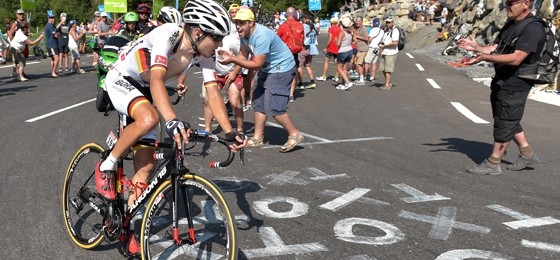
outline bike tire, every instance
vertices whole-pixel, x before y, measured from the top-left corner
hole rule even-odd
[[[100,88],[97,89],[96,102],[96,108],[98,112],[105,112],[108,104],[108,95],[105,90],[104,90]]]
[[[165,181],[148,201],[142,220],[140,239],[142,259],[222,259],[235,260],[238,256],[238,248],[236,240],[236,224],[222,192],[214,183],[200,176],[191,174],[184,174],[179,181],[179,187],[186,187],[191,198],[193,211],[193,220],[197,243],[193,244],[184,243],[178,246],[174,243],[172,226],[173,220],[172,197],[172,189],[171,180]],[[183,198],[179,190],[177,209],[179,221],[179,231],[182,238],[188,237],[189,232],[187,224],[186,211],[182,202]]]
[[[62,199],[62,210],[66,229],[72,241],[81,248],[86,249],[92,249],[98,246],[104,241],[105,237],[103,230],[103,216],[98,212],[99,208],[93,208],[91,204],[86,203],[80,199],[86,196],[84,192],[89,192],[90,201],[96,205],[102,205],[103,203],[99,197],[92,194],[97,194],[96,190],[94,173],[96,163],[102,159],[103,148],[97,144],[93,143],[89,143],[81,147],[75,154],[68,167],[64,181]],[[81,205],[81,210],[78,211],[78,205]]]

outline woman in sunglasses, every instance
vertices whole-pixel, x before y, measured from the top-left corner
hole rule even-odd
[[[160,115],[165,120],[167,133],[181,146],[181,140],[188,141],[188,126],[179,120],[171,105],[165,83],[169,79],[182,76],[200,58],[210,58],[221,44],[221,40],[231,32],[231,21],[225,8],[211,0],[191,0],[184,6],[183,19],[184,24],[182,28],[173,23],[167,23],[157,27],[150,33],[145,35],[130,46],[120,51],[118,60],[106,76],[105,87],[116,110],[134,120],[123,132],[107,159],[97,164],[95,173],[97,189],[102,196],[109,200],[115,200],[115,190],[110,179],[114,178],[117,158],[121,156],[141,138],[156,139],[155,127],[160,121]],[[218,86],[214,83],[204,85],[211,98],[210,108],[226,134],[226,139],[232,142],[231,148],[236,152],[247,144],[240,135],[232,129]],[[132,205],[136,198],[140,196],[150,174],[155,167],[153,156],[154,151],[148,147],[136,146],[134,155],[136,172],[131,181],[139,188],[130,192],[128,204]],[[136,254],[140,250],[135,236],[130,236],[126,246],[131,254]],[[184,85],[177,84],[181,95],[186,90]]]

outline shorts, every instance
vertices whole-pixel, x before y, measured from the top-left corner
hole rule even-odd
[[[57,47],[59,48],[59,54],[68,54],[69,52],[69,50],[68,45],[65,45]]]
[[[336,53],[330,52],[326,52],[325,54],[325,58],[330,59],[328,60],[333,59],[335,59],[336,61],[338,54],[339,53],[334,54]]]
[[[339,53],[337,57],[337,63],[340,64],[344,64],[350,62],[352,58],[352,50],[349,51],[340,53]]]
[[[69,49],[73,59],[75,60],[79,60],[81,57],[81,55],[78,49],[78,47],[70,47]]]
[[[239,74],[238,74],[233,82],[233,85],[239,90],[243,89],[243,76]],[[226,76],[215,75],[216,80],[220,89],[220,90],[224,87],[226,80]]]
[[[285,114],[286,112],[289,99],[291,84],[294,78],[296,69],[295,67],[286,72],[274,73],[267,73],[260,70],[257,74],[256,84],[253,91],[252,108],[254,111],[262,113],[268,116],[276,116]]]
[[[17,50],[14,48],[10,48],[10,50],[12,54],[12,56],[16,65],[21,64],[24,68],[26,65],[26,59],[22,51]]]
[[[54,48],[48,48],[48,56],[52,57],[55,56],[59,55],[59,51],[58,47]]]
[[[378,57],[379,57],[378,52],[379,54],[379,48],[374,48],[370,47],[365,57],[365,63],[377,63]],[[377,51],[375,54],[374,51],[377,50]]]
[[[359,65],[363,65],[365,58],[367,52],[365,51],[358,51],[356,55],[356,57],[355,64]]]
[[[396,54],[394,55],[383,55],[381,58],[381,60],[379,70],[385,72],[391,73],[394,72],[395,63],[396,63],[397,56]]]
[[[314,56],[310,55],[310,51],[307,49],[308,50],[303,50],[299,55],[299,67],[308,67],[311,65],[312,59],[312,57]]]
[[[355,56],[357,55],[358,51],[355,47],[353,50],[352,48],[352,55]]]
[[[500,143],[505,143],[510,141],[513,139],[514,135],[523,131],[520,122],[523,116],[526,102],[530,90],[524,91],[512,91],[499,89],[497,90],[492,90],[490,97],[494,122],[493,129],[493,133],[494,141]]]
[[[131,118],[133,117],[135,110],[139,104],[148,103],[152,103],[149,87],[141,87],[139,88],[126,79],[118,72],[114,70],[110,70],[107,75],[105,81],[105,88],[114,107],[119,113]],[[142,137],[145,139],[157,140],[156,127]],[[130,119],[128,122],[132,122]]]

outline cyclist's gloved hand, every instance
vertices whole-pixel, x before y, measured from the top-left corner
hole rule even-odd
[[[230,146],[234,152],[236,152],[241,149],[245,147],[247,143],[247,139],[245,135],[241,133],[239,133],[235,131],[231,131],[231,132],[225,134],[225,140],[231,144]]]
[[[190,125],[188,125],[188,122],[186,127],[185,124],[177,119],[173,119],[166,122],[166,131],[171,138],[173,138],[176,134],[180,134],[180,131],[181,129],[190,128]]]

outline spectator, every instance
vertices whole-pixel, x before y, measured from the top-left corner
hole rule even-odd
[[[370,71],[369,81],[372,82],[375,80],[375,76],[377,68],[377,64],[378,58],[380,54],[379,46],[384,35],[383,31],[380,27],[380,18],[373,18],[373,28],[369,34],[369,47],[368,52],[365,58],[365,70],[366,72]],[[371,66],[371,71],[370,69]]]
[[[4,36],[4,32],[1,32],[4,30],[0,30],[0,46],[2,50],[1,55],[3,59],[4,60],[0,62],[0,64],[5,64],[7,60],[10,53],[9,48],[9,40],[8,35]],[[5,31],[7,35],[9,31],[12,23],[10,18],[9,17],[5,17],[4,21],[5,25]]]
[[[99,47],[102,48],[104,44],[104,43],[108,37],[109,36],[116,34],[116,32],[112,31],[110,31],[110,27],[107,22],[108,20],[108,16],[106,12],[101,12],[100,14],[101,20],[98,22],[97,27],[97,37],[98,35],[97,42]]]
[[[441,12],[440,19],[441,27],[444,28],[446,24],[448,14],[448,10],[447,7],[443,7],[442,11]]]
[[[342,30],[338,24],[338,18],[330,18],[331,25],[328,31],[327,47],[323,51],[325,55],[323,67],[323,73],[321,77],[315,78],[319,81],[327,81],[328,69],[330,60],[336,61],[338,54],[338,47],[337,42],[338,36]],[[337,71],[333,79],[336,83],[338,80],[338,73]]]
[[[357,17],[355,25],[353,29],[353,39],[356,43],[357,54],[356,55],[355,62],[358,74],[358,80],[354,81],[354,85],[365,85],[364,74],[365,76],[364,66],[364,62],[366,54],[368,50],[368,42],[369,40],[367,30],[363,23],[363,17]]]
[[[398,52],[399,30],[394,27],[394,21],[392,17],[388,17],[385,21],[386,25],[384,33],[384,36],[380,45],[381,56],[380,69],[384,74],[385,78],[385,82],[384,86],[379,89],[382,90],[390,90],[392,86],[392,73],[394,72]]]
[[[68,47],[70,52],[72,56],[72,72],[80,73],[81,74],[85,73],[85,72],[81,67],[80,60],[81,56],[79,50],[78,42],[83,38],[85,34],[85,30],[81,30],[79,33],[77,29],[78,28],[77,21],[75,20],[71,20],[69,24],[70,29],[69,32],[69,40]]]
[[[65,70],[63,70],[67,72],[70,71],[68,63],[68,56],[69,50],[68,46],[69,40],[69,31],[70,27],[67,23],[66,21],[67,17],[66,13],[62,13],[61,12],[60,17],[61,22],[57,25],[57,29],[60,33],[60,37],[58,38],[59,58],[60,56],[59,67],[58,72],[61,72],[63,69],[63,62],[64,64]]]
[[[7,32],[8,39],[11,41],[15,35],[16,31],[22,28],[22,23],[27,20],[25,20],[25,13],[22,9],[18,9],[16,12],[16,20],[12,23],[11,23],[8,31]],[[22,52],[24,58],[27,59],[29,55],[29,51],[27,45],[25,45],[24,49]],[[13,75],[17,75],[17,68],[15,64],[14,63],[13,70]]]
[[[96,11],[95,13],[94,11],[94,21],[88,27],[88,31],[90,34],[94,34],[95,40],[97,44],[98,39],[97,41],[98,35],[97,36],[98,30],[98,28],[97,30],[98,25],[101,20],[100,12]],[[97,65],[98,61],[98,54],[95,52],[93,52],[93,61],[92,65],[95,66]]]
[[[25,49],[26,45],[33,45],[40,41],[44,37],[44,33],[39,36],[39,37],[32,41],[28,39],[28,31],[29,25],[27,21],[22,21],[20,24],[20,29],[17,30],[11,42],[11,48],[12,56],[14,59],[14,65],[16,66],[20,81],[26,81],[29,79],[24,76],[24,69],[26,65],[26,59],[23,54],[23,50]]]
[[[427,16],[428,21],[427,25],[432,25],[432,23],[435,18],[435,11],[436,7],[434,2],[430,1],[427,3],[428,9],[427,7],[427,12],[428,18]]]
[[[294,149],[304,138],[300,131],[294,126],[287,112],[288,103],[291,83],[295,74],[295,61],[291,51],[273,31],[262,25],[255,23],[253,12],[249,9],[240,9],[234,18],[238,33],[241,38],[241,49],[242,57],[227,55],[220,62],[224,64],[234,63],[250,70],[258,70],[256,83],[253,92],[252,108],[254,112],[255,128],[254,136],[247,143],[247,147],[262,147],[264,138],[264,127],[268,116],[272,116],[288,133],[288,141],[281,147],[280,152],[288,152]],[[250,50],[253,56],[252,60],[246,60]]]
[[[297,13],[294,7],[288,7],[286,11],[286,16],[287,20],[280,26],[277,32],[278,35],[281,39],[289,48],[292,53],[296,66],[294,67],[299,68],[299,54],[303,48],[304,32],[303,25],[295,19]],[[301,75],[298,75],[298,77],[294,77],[293,81],[291,85],[289,96],[289,101],[292,102],[294,101],[294,94],[297,82],[297,78],[301,78]]]
[[[311,13],[305,12],[303,14],[303,18],[304,36],[305,34],[304,43],[304,49],[299,55],[300,62],[299,60],[298,74],[303,77],[303,68],[305,68],[307,73],[310,78],[310,84],[305,87],[306,88],[312,89],[316,88],[315,78],[311,67],[312,57],[318,54],[318,50],[316,46],[318,30],[317,32],[314,25],[311,21]]]
[[[351,61],[353,49],[352,48],[352,42],[353,38],[352,33],[352,21],[349,17],[345,17],[341,19],[342,30],[339,34],[337,38],[337,45],[339,46],[337,60],[337,69],[338,73],[342,78],[343,82],[336,87],[336,89],[347,90],[354,85],[350,82],[347,68],[347,64]]]
[[[138,16],[139,14],[138,30],[140,33],[139,37],[148,33],[152,30],[157,26],[156,22],[150,19],[150,14],[151,16],[152,8],[147,4],[142,4],[138,5],[137,10]]]
[[[54,24],[55,22],[55,17],[53,13],[48,16],[48,21],[45,27],[46,47],[47,45],[48,54],[51,58],[51,77],[55,78],[59,77],[55,70],[58,68],[59,58],[58,38],[60,37],[60,33],[57,30]]]
[[[477,52],[477,57],[465,63],[471,65],[483,61],[494,63],[495,75],[491,83],[490,101],[494,120],[493,128],[493,147],[490,156],[481,163],[466,170],[470,173],[481,175],[502,175],[500,164],[502,158],[512,139],[517,144],[520,153],[516,162],[506,167],[510,170],[515,171],[522,170],[531,165],[540,162],[540,159],[528,143],[524,130],[520,124],[528,95],[534,84],[530,81],[518,77],[518,72],[539,61],[538,55],[542,52],[546,40],[544,26],[539,22],[528,22],[522,31],[518,32],[518,25],[522,20],[531,19],[535,21],[540,18],[533,17],[531,11],[534,1],[521,1],[507,0],[505,4],[507,12],[508,21],[499,32],[495,40],[488,46],[480,46],[472,36],[458,40],[459,47],[465,50]],[[510,41],[511,37],[517,40]]]

